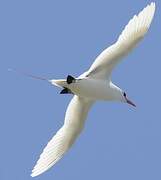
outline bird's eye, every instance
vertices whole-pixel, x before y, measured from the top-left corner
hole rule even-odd
[[[126,97],[126,93],[124,92],[123,96],[124,94],[124,97]]]

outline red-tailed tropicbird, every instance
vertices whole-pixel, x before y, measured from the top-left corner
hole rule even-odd
[[[89,110],[93,103],[97,100],[103,100],[118,101],[127,103],[133,106],[136,106],[133,102],[128,99],[126,93],[121,89],[115,85],[111,81],[111,73],[113,69],[120,61],[120,60],[132,50],[144,36],[148,30],[152,21],[155,11],[155,3],[152,3],[142,10],[139,14],[134,16],[125,27],[121,34],[115,43],[103,51],[96,59],[88,71],[87,71],[77,78],[73,78],[72,76],[68,76],[67,79],[57,80],[48,80],[51,84],[64,88],[61,92],[61,94],[71,93],[75,95],[69,104],[66,112],[64,124],[58,131],[55,135],[49,142],[43,151],[33,170],[31,175],[32,177],[37,176],[48,170],[50,168],[58,161],[59,161],[72,145],[77,137],[83,129],[84,123],[87,116]],[[30,76],[35,78],[35,76],[29,75]],[[43,80],[43,78],[38,78]]]

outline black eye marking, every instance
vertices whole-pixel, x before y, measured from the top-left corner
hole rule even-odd
[[[126,93],[124,92],[123,96],[124,94],[124,97],[126,97]]]

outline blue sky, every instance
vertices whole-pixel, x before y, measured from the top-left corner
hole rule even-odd
[[[63,124],[65,111],[72,96],[59,95],[59,89],[42,81],[35,80],[13,73],[7,71],[8,68],[13,68],[51,79],[58,78],[64,78],[69,74],[77,76],[87,69],[91,64],[97,55],[105,48],[115,41],[122,30],[132,16],[137,13],[151,1],[144,0],[137,0],[133,1],[127,0],[118,1],[98,0],[87,0],[76,1],[72,0],[64,1],[47,1],[37,0],[31,1],[13,0],[0,1],[0,47],[1,51],[0,56],[0,75],[1,85],[0,102],[1,108],[0,119],[0,140],[1,144],[0,153],[0,179],[7,180],[13,179],[20,180],[31,180],[30,172],[44,147],[48,141],[61,126]],[[134,51],[117,67],[113,73],[113,81],[127,92],[128,96],[136,103],[137,109],[125,104],[118,103],[98,102],[91,110],[88,117],[85,128],[79,139],[65,157],[49,171],[40,176],[35,178],[39,180],[66,179],[75,179],[80,180],[85,179],[136,180],[160,180],[161,176],[161,133],[160,94],[161,90],[160,79],[161,74],[160,69],[161,65],[160,54],[161,40],[160,36],[161,30],[160,20],[161,14],[161,4],[160,0],[156,0],[157,9],[153,23],[148,33],[144,39]]]

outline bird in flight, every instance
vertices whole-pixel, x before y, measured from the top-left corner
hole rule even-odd
[[[71,101],[68,106],[65,116],[65,120],[63,125],[49,142],[43,151],[33,170],[31,175],[32,177],[37,176],[48,170],[50,168],[57,162],[59,161],[72,145],[82,130],[89,110],[94,103],[98,100],[117,101],[127,103],[135,107],[135,104],[130,100],[129,100],[125,92],[111,81],[111,73],[115,66],[119,63],[122,58],[126,55],[141,41],[148,30],[152,21],[155,11],[155,3],[153,2],[143,9],[139,14],[134,16],[125,27],[121,34],[115,43],[106,49],[98,56],[89,69],[77,78],[75,78],[69,75],[66,79],[52,80],[46,80],[51,84],[62,88],[60,94],[72,94],[74,95]],[[41,78],[30,75],[30,76],[44,80],[46,79]]]

